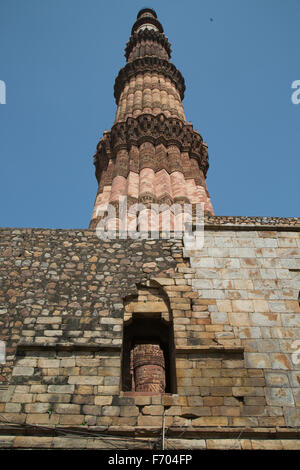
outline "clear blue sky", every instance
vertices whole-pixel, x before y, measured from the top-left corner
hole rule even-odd
[[[300,106],[291,103],[292,81],[300,79],[299,35],[300,0],[152,0],[148,3],[136,0],[0,0],[0,79],[5,81],[7,89],[7,104],[0,106],[0,227],[84,228],[88,226],[97,189],[92,157],[97,144],[105,129],[110,129],[113,124],[116,108],[113,96],[113,85],[119,69],[125,65],[124,48],[139,9],[146,6],[154,8],[172,45],[172,61],[185,77],[187,90],[183,103],[187,118],[202,135],[209,147],[210,165],[207,181],[216,215],[233,215],[290,217],[299,216],[299,179],[300,169],[299,148]]]

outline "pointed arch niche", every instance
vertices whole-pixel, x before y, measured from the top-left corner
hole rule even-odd
[[[154,281],[150,281],[148,286],[138,286],[137,295],[124,298],[124,305],[125,309],[123,331],[122,360],[122,391],[126,393],[145,394],[177,393],[176,377],[175,354],[173,320],[168,296],[159,284]]]

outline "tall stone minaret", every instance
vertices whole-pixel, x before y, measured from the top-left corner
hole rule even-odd
[[[111,131],[105,131],[98,145],[94,160],[99,187],[89,228],[95,228],[103,215],[103,210],[110,204],[117,208],[120,196],[126,196],[128,206],[137,203],[141,203],[148,207],[153,203],[170,205],[187,203],[194,204],[202,202],[206,214],[214,214],[205,180],[208,167],[208,156],[207,147],[198,131],[194,130],[192,124],[186,121],[182,101],[184,97],[185,87],[184,79],[178,69],[170,62],[171,48],[168,40],[154,10],[145,7],[138,14],[125,49],[126,65],[120,71],[115,81],[114,92],[117,108],[115,121]]]

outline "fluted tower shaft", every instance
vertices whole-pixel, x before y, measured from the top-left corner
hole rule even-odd
[[[171,47],[154,10],[146,8],[138,12],[137,19],[132,28],[131,35],[125,49],[126,64],[120,71],[115,81],[114,94],[117,106],[115,121],[110,132],[106,131],[99,143],[94,158],[97,179],[99,184],[90,227],[95,228],[105,213],[105,207],[110,204],[118,206],[119,197],[126,196],[128,204],[142,203],[149,206],[151,203],[164,204],[186,203],[195,204],[202,202],[206,213],[214,214],[205,180],[208,167],[208,156],[207,147],[198,131],[194,130],[192,124],[186,122],[182,101],[184,97],[185,87],[184,79],[179,71],[170,61]]]

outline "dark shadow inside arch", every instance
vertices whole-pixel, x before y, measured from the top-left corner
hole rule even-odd
[[[134,391],[133,386],[132,374],[130,361],[131,351],[136,344],[158,343],[163,351],[165,362],[165,376],[166,384],[165,393],[170,393],[175,394],[177,390],[176,377],[175,354],[173,323],[159,318],[149,317],[140,317],[134,314],[129,321],[124,323],[123,336],[122,367],[122,390],[126,392]]]

